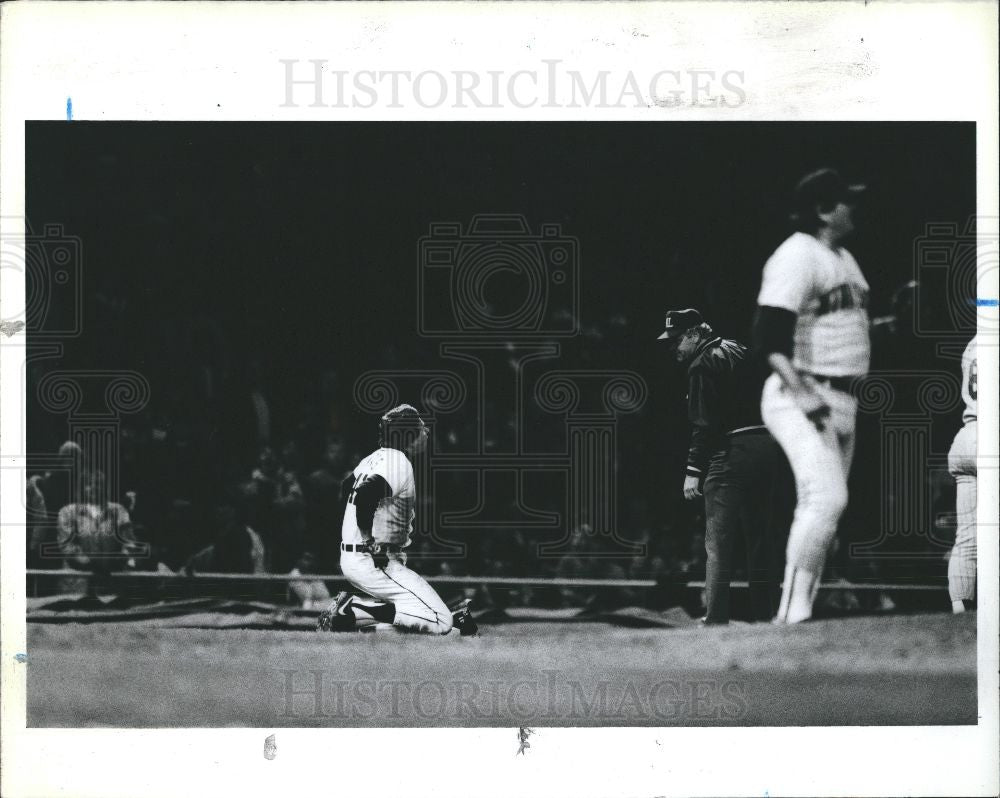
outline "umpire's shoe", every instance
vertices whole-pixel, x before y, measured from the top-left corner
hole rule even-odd
[[[357,627],[355,614],[351,606],[354,596],[346,591],[338,593],[330,607],[321,613],[317,622],[317,631],[337,632],[346,631],[355,631]]]
[[[464,599],[455,608],[452,612],[453,616],[453,628],[458,629],[461,636],[470,636],[478,634],[478,626],[470,612],[471,599]]]

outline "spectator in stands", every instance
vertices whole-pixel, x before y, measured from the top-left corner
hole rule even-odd
[[[26,522],[27,542],[26,540],[27,568],[48,568],[57,567],[57,562],[50,559],[45,558],[45,547],[55,541],[56,536],[51,534],[54,530],[50,527],[46,502],[42,487],[44,477],[36,475],[28,479],[26,489]]]
[[[295,603],[305,609],[324,608],[328,605],[331,597],[324,582],[317,580],[294,579],[288,583],[288,597],[289,603]],[[311,552],[305,551],[301,556],[295,566],[290,572],[290,576],[300,576],[315,573],[315,557]]]
[[[588,524],[583,524],[572,531],[568,547],[569,551],[560,558],[556,567],[555,577],[564,579],[594,578],[594,559],[587,556],[593,547],[592,544],[593,530]],[[592,597],[594,592],[576,587],[562,587],[560,591],[562,607],[583,607]]]
[[[246,468],[256,452],[272,443],[274,421],[271,396],[265,385],[264,370],[260,358],[254,355],[246,362],[242,372],[232,374],[222,394],[221,406],[226,408],[220,420],[220,432],[223,448],[242,468]]]
[[[284,571],[292,565],[294,557],[303,550],[305,521],[303,492],[293,465],[298,456],[292,444],[282,450],[283,457],[280,461],[270,447],[264,447],[259,454],[257,468],[252,472],[251,479],[246,488],[254,509],[253,518],[264,538],[270,558],[268,565],[273,571]]]
[[[62,508],[58,515],[58,546],[63,556],[65,568],[87,571],[95,575],[92,579],[69,578],[62,580],[59,592],[95,592],[106,585],[105,576],[112,571],[135,566],[135,555],[141,549],[134,537],[129,512],[121,505],[108,499],[106,482],[103,472],[94,470],[84,477],[82,501],[71,503]]]
[[[212,514],[213,542],[190,558],[184,567],[185,572],[238,573],[265,573],[265,547],[261,538],[246,522],[244,501],[232,491],[227,491],[225,495],[215,503]]]
[[[320,567],[328,572],[335,572],[338,567],[340,538],[339,531],[343,513],[343,503],[341,499],[341,482],[350,470],[343,441],[338,437],[330,437],[327,441],[318,467],[307,476],[302,486],[305,505],[306,538],[309,549],[317,554]]]
[[[27,535],[27,564],[29,568],[59,568],[62,563],[62,556],[58,548],[58,531],[56,515],[63,507],[81,500],[82,450],[76,442],[68,441],[60,445],[56,463],[44,473],[31,476],[26,485]]]
[[[569,543],[569,551],[560,558],[556,570],[556,577],[566,579],[597,579],[620,581],[628,578],[629,559],[603,557],[592,527],[588,524],[582,524],[573,531]],[[598,590],[565,586],[560,591],[563,607],[581,607],[592,611],[620,607],[639,603],[640,599],[636,592],[628,588],[618,587]]]
[[[192,551],[200,548],[205,541],[199,534],[195,505],[189,500],[182,498],[172,498],[157,525],[160,531],[160,536],[154,544],[155,556],[173,570],[182,567],[189,558]]]
[[[47,506],[50,512],[58,513],[64,506],[81,500],[85,475],[82,447],[72,441],[66,441],[59,447],[57,465],[54,470],[46,474],[44,492]]]

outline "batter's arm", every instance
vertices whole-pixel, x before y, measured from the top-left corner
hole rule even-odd
[[[365,477],[354,489],[351,500],[355,504],[358,528],[367,535],[371,534],[375,510],[381,500],[392,496],[392,490],[389,484],[381,475],[373,474]]]
[[[797,318],[796,314],[786,309],[767,306],[759,306],[754,322],[754,347],[758,354],[765,357],[769,368],[777,374],[797,405],[820,431],[824,426],[824,419],[830,414],[830,408],[823,399],[802,377],[791,361],[794,338],[794,329]]]

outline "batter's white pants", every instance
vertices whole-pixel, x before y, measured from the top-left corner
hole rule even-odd
[[[976,591],[977,542],[976,537],[977,473],[976,457],[977,453],[977,423],[973,420],[965,424],[955,437],[948,455],[949,471],[956,483],[956,538],[948,564],[949,593],[952,601],[974,600]]]
[[[438,594],[422,577],[407,567],[405,554],[390,554],[388,564],[384,570],[376,567],[371,554],[360,552],[342,552],[340,561],[343,574],[359,590],[377,599],[391,603],[396,607],[393,625],[414,631],[435,634],[447,634],[452,628],[452,614]]]
[[[804,569],[820,577],[841,516],[848,502],[847,481],[854,450],[857,403],[855,397],[821,384],[815,384],[815,389],[832,409],[821,433],[795,403],[778,375],[773,373],[765,383],[761,406],[763,421],[784,451],[794,474],[797,492],[797,503],[786,549],[787,564]]]

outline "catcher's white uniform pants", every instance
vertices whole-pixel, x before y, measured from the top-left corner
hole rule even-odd
[[[419,575],[406,566],[406,554],[390,554],[388,564],[384,570],[376,567],[370,554],[362,552],[342,552],[340,561],[343,574],[358,589],[377,599],[392,603],[396,607],[393,625],[416,631],[435,634],[447,634],[452,628],[452,614],[433,588]]]
[[[977,423],[973,420],[966,423],[954,438],[948,457],[949,471],[956,483],[956,538],[948,564],[949,593],[952,601],[966,600],[971,601],[975,599],[977,554],[976,525],[977,483]]]
[[[824,421],[824,431],[819,431],[794,402],[777,374],[772,374],[765,383],[761,406],[763,422],[784,451],[794,474],[797,492],[797,502],[786,551],[787,565],[808,570],[819,579],[840,518],[848,501],[847,481],[854,450],[857,403],[853,396],[817,382],[815,389],[831,408],[830,414]]]

